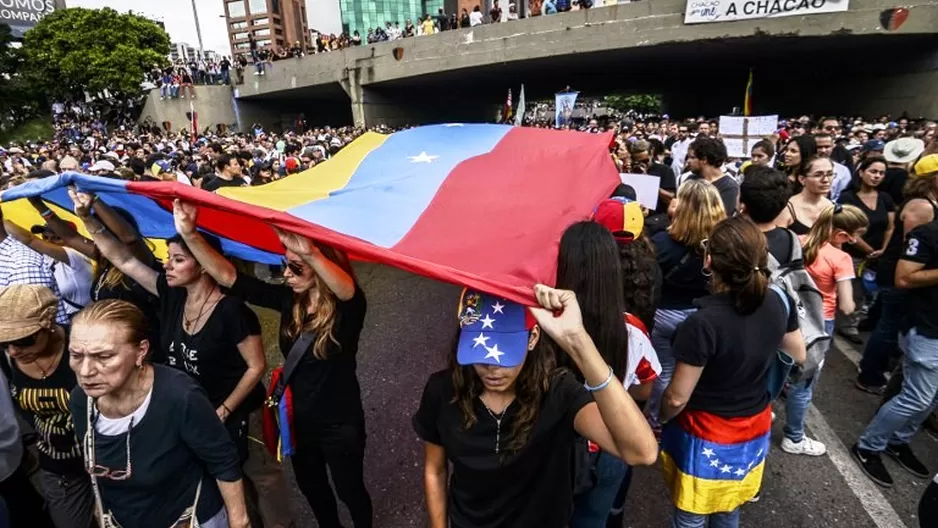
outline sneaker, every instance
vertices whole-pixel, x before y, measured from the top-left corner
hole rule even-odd
[[[851,453],[863,472],[872,480],[877,484],[883,487],[889,488],[893,486],[893,480],[891,476],[883,463],[879,453],[860,448],[855,443],[851,448]]]
[[[776,419],[776,414],[773,410],[771,414],[772,418],[772,422],[774,423]]]
[[[932,474],[915,455],[908,444],[889,444],[886,448],[885,453],[891,457],[901,466],[915,476],[928,479]]]
[[[869,385],[865,384],[858,379],[855,382],[855,387],[860,390],[867,393],[879,396],[883,395],[885,389],[885,385]]]
[[[751,498],[748,502],[751,503],[758,503],[761,498],[761,488],[756,494],[755,496]]]
[[[826,446],[822,443],[805,436],[800,442],[795,442],[786,437],[782,440],[781,449],[789,454],[815,456],[823,456],[826,452]]]

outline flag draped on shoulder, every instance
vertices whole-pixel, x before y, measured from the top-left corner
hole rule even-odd
[[[620,179],[608,153],[609,136],[498,125],[451,124],[420,127],[386,135],[367,133],[341,150],[330,160],[298,174],[258,187],[227,187],[213,193],[175,182],[134,182],[68,173],[22,184],[2,194],[4,203],[36,195],[66,211],[73,207],[64,187],[71,184],[96,193],[107,203],[131,212],[144,237],[162,239],[173,236],[172,203],[175,197],[199,205],[198,227],[221,238],[226,253],[251,261],[276,263],[284,250],[271,226],[304,235],[348,252],[352,258],[390,265],[421,275],[474,288],[520,302],[533,304],[532,286],[537,283],[554,284],[559,238],[570,223],[587,219],[598,202],[609,195]]]

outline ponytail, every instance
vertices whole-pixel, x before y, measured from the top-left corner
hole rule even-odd
[[[724,220],[716,226],[711,234],[708,246],[714,281],[714,291],[721,291],[732,296],[736,310],[743,315],[751,314],[763,303],[769,283],[768,256],[767,242],[765,237],[752,221],[744,217],[737,216]]]
[[[809,266],[816,261],[820,248],[832,238],[834,228],[848,233],[853,234],[860,229],[868,227],[869,221],[865,214],[855,206],[838,204],[824,209],[811,228],[803,245],[804,265]]]

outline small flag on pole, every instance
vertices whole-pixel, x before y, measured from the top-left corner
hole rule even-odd
[[[524,85],[522,84],[521,86],[518,103],[517,110],[515,114],[514,125],[517,126],[522,126],[523,122],[523,119],[526,108]]]
[[[750,69],[748,81],[747,83],[743,109],[743,115],[748,116],[752,115],[752,100],[753,78],[753,73],[752,69]]]
[[[509,87],[505,107],[505,111],[503,112],[504,122],[507,123],[512,123],[512,97],[511,90]]]

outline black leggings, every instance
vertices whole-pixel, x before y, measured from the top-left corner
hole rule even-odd
[[[298,427],[296,433],[296,447],[292,462],[298,486],[309,503],[321,528],[340,528],[336,494],[349,510],[355,528],[372,528],[372,503],[364,483],[363,468],[365,437],[364,425],[360,423],[319,425],[311,428]],[[329,482],[328,466],[335,488],[334,494]],[[300,423],[301,417],[297,416],[296,423]]]
[[[921,528],[932,528],[938,525],[938,483],[933,481],[926,489],[920,501],[918,508],[919,521]]]

